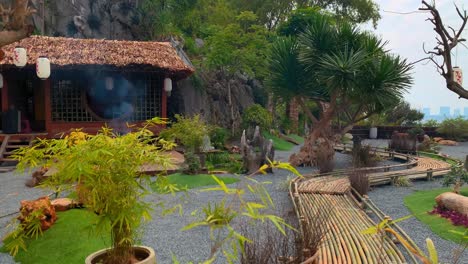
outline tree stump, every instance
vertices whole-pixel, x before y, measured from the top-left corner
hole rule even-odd
[[[263,165],[268,163],[268,159],[272,161],[274,160],[274,149],[272,140],[266,140],[260,133],[260,128],[257,126],[253,135],[253,138],[250,140],[247,139],[246,131],[244,130],[242,135],[241,142],[241,153],[243,160],[243,167],[245,171],[249,174],[254,173]],[[267,172],[272,172],[271,168]]]
[[[57,217],[56,216],[56,212],[54,206],[52,206],[51,202],[48,196],[47,196],[31,201],[27,201],[25,200],[21,201],[20,215],[17,219],[22,223],[25,221],[31,221],[28,218],[30,214],[36,211],[41,211],[42,214],[40,219],[42,232],[48,229],[55,223]]]
[[[468,156],[467,154],[465,161],[464,166],[467,171],[468,171]]]

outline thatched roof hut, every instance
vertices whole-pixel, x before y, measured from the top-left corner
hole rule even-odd
[[[28,57],[28,65],[34,66],[38,57],[43,56],[48,57],[53,68],[68,69],[85,66],[102,68],[104,66],[111,70],[113,69],[120,70],[124,69],[142,72],[159,72],[174,79],[182,79],[187,77],[193,73],[194,69],[184,63],[170,43],[166,42],[132,41],[93,39],[80,39],[57,37],[32,36],[2,48],[6,55],[0,63],[5,68],[14,67],[13,60],[13,51],[15,47],[20,46],[27,49]]]

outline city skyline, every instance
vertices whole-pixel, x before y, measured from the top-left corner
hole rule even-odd
[[[432,119],[438,121],[443,121],[444,119],[458,117],[462,116],[460,117],[468,118],[468,107],[453,107],[453,109],[449,106],[440,106],[437,112],[430,107],[425,107],[421,109],[421,110],[424,115],[424,116],[423,120],[427,121]]]

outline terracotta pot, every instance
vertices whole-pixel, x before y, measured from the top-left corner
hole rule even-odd
[[[134,249],[136,257],[143,260],[140,261],[135,264],[156,264],[156,257],[155,252],[152,248],[143,246],[135,246]],[[107,248],[109,249],[104,249],[91,254],[85,260],[85,264],[92,264],[99,263],[98,261],[102,259],[102,257],[111,249]]]

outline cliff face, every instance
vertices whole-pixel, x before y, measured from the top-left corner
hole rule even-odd
[[[31,4],[38,11],[33,17],[34,23],[39,33],[43,31],[44,35],[80,38],[97,38],[135,40],[145,40],[150,30],[142,24],[142,14],[138,10],[139,0],[77,0],[53,1],[31,0]],[[178,83],[169,99],[168,106],[170,115],[177,113],[188,115],[201,114],[208,122],[228,128],[236,128],[240,126],[242,111],[254,103],[254,89],[261,89],[258,82],[239,74],[229,75],[218,72],[203,74],[203,81],[201,85],[196,85],[190,80],[185,80]],[[178,42],[173,42],[183,59],[190,63],[189,59],[183,51]],[[0,0],[1,3],[8,5],[12,0]]]
[[[241,124],[241,116],[245,109],[254,104],[254,89],[261,89],[260,85],[257,81],[250,79],[238,74],[231,75],[220,72],[212,72],[203,76],[203,85],[200,87],[196,86],[191,80],[187,80],[180,82],[169,99],[168,105],[170,114],[181,113],[188,115],[201,114],[205,120],[213,124],[227,128],[239,129]]]
[[[141,21],[141,15],[137,10],[138,1],[132,0],[79,0],[53,1],[31,0],[31,3],[38,12],[33,16],[34,24],[40,33],[43,29],[45,35],[52,36],[60,36],[80,38],[96,38],[119,39],[135,40],[144,38],[140,27]],[[7,3],[12,1],[4,0],[0,0],[0,2]]]

